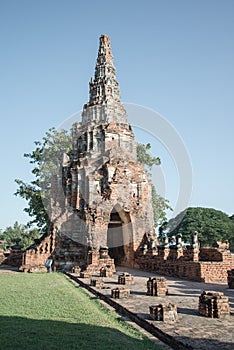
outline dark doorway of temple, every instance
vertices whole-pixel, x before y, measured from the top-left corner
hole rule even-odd
[[[109,253],[110,257],[114,259],[116,265],[120,265],[123,263],[125,256],[124,248],[123,235],[123,223],[118,213],[113,209],[110,215],[110,221],[108,226],[107,239],[107,245],[109,248]]]

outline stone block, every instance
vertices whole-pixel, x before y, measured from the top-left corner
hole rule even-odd
[[[221,292],[207,291],[203,291],[199,298],[199,314],[206,317],[217,318],[223,318],[229,315],[230,315],[229,299]]]
[[[84,271],[80,273],[80,277],[83,278],[90,278],[91,277],[90,273],[89,273],[85,271]]]
[[[152,278],[148,278],[150,279],[147,281],[147,295],[154,296],[164,296],[168,294],[167,280],[163,277],[156,277]]]
[[[174,322],[177,321],[178,317],[177,316],[177,308],[176,304],[170,303],[166,304],[161,304],[153,305],[149,307],[150,314],[150,318],[156,321],[170,322],[170,321]]]
[[[119,275],[118,278],[118,283],[123,285],[128,284],[134,284],[134,276],[130,275],[132,274],[125,273],[123,273]]]
[[[123,298],[128,298],[130,295],[130,289],[122,288],[115,288],[111,290],[111,297],[114,298],[120,299]]]
[[[101,279],[91,279],[90,281],[90,285],[97,288],[103,288],[104,284],[103,280]]]
[[[111,267],[105,266],[107,267],[102,267],[100,270],[100,277],[111,277],[113,274],[113,269]]]
[[[72,273],[79,274],[80,274],[81,270],[82,269],[78,266],[73,266],[72,269]]]

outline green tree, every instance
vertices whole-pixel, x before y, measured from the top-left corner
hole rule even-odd
[[[39,238],[40,234],[38,230],[39,229],[33,228],[30,229],[27,225],[22,225],[20,224],[16,221],[13,226],[14,227],[8,226],[5,230],[1,232],[1,238],[6,241],[8,246],[14,245],[15,243],[15,239],[19,238],[21,239],[20,244],[24,250],[34,242],[34,238]]]
[[[152,183],[152,200],[154,219],[154,226],[156,227],[162,225],[162,223],[166,221],[166,211],[172,209],[169,205],[169,201],[158,194],[156,190],[154,185]],[[137,158],[139,162],[145,165],[146,169],[149,173],[152,168],[153,165],[160,165],[161,161],[159,157],[155,157],[150,154],[151,145],[149,143],[145,145],[143,144],[138,143],[137,146]]]
[[[166,227],[168,231],[168,236],[170,237],[178,234],[182,234],[184,241],[190,241],[190,236],[193,231],[198,231],[199,235],[199,240],[202,246],[211,246],[217,241],[222,241],[229,240],[231,249],[234,250],[234,221],[229,218],[227,214],[221,211],[210,208],[194,207],[190,207],[176,216],[175,218],[171,219]]]
[[[160,165],[161,163],[161,161],[159,157],[155,157],[150,154],[149,152],[151,148],[151,147],[150,143],[146,144],[146,145],[139,143],[137,145],[137,158],[139,162],[145,165],[148,169],[149,170],[151,170],[153,165]]]
[[[0,249],[3,249],[4,251],[8,250],[6,248],[6,244],[4,242],[0,242]],[[0,231],[0,240],[3,241],[4,241],[4,238],[3,233],[1,228]]]
[[[57,174],[58,168],[61,162],[63,153],[71,151],[71,133],[64,130],[58,132],[55,128],[51,128],[46,134],[42,141],[35,141],[36,149],[30,153],[24,155],[24,157],[28,158],[33,166],[32,173],[35,179],[29,183],[26,183],[19,179],[15,180],[19,187],[18,188],[15,194],[16,195],[24,199],[28,202],[28,206],[24,210],[33,219],[27,224],[30,226],[36,224],[42,234],[47,232],[50,222],[48,212],[49,208],[50,194],[51,180],[53,175]]]

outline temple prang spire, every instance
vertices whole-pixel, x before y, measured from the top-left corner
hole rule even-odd
[[[120,101],[120,92],[118,83],[116,77],[116,72],[113,61],[113,57],[110,44],[110,38],[106,35],[101,35],[99,42],[99,47],[95,70],[94,79],[91,79],[90,85],[89,100],[89,104],[96,103],[102,104],[110,100]]]
[[[99,39],[99,45],[98,56],[96,62],[94,77],[91,80],[89,84],[89,99],[88,103],[84,105],[82,123],[85,124],[92,121],[104,123],[114,122],[127,124],[127,117],[126,112],[120,100],[120,91],[116,76],[116,70],[114,65],[109,36],[102,34]]]
[[[103,64],[104,63],[108,63],[112,65],[113,67],[113,57],[111,49],[110,40],[110,39],[107,35],[103,34],[99,39],[99,48],[97,61],[97,65]],[[95,71],[95,75],[96,77],[96,73]]]

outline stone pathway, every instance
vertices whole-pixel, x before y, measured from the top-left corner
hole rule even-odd
[[[121,271],[130,273],[134,276],[135,284],[128,287],[132,290],[129,299],[114,299],[116,302],[135,314],[168,335],[172,338],[171,345],[174,349],[179,349],[178,344],[173,344],[173,340],[181,342],[181,349],[212,350],[218,349],[227,350],[234,350],[234,290],[228,289],[228,285],[214,284],[208,284],[183,280],[176,278],[167,277],[169,293],[166,297],[156,297],[146,295],[146,283],[149,277],[160,276],[159,275],[133,269],[125,268],[117,269],[117,273],[111,277],[104,278],[105,285],[105,289],[101,289],[92,288],[98,291],[108,298],[111,296],[111,289],[118,286],[118,275]],[[199,296],[203,290],[222,291],[229,299],[231,310],[231,315],[224,319],[214,319],[200,316],[198,313],[198,300]],[[155,304],[168,302],[170,301],[177,304],[178,312],[178,321],[174,323],[166,323],[158,321],[152,321],[149,317],[149,306]],[[89,286],[90,279],[78,279]]]

